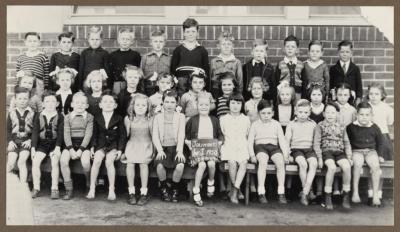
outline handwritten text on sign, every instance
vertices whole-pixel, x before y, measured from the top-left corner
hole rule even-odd
[[[203,156],[208,157],[213,157],[218,156],[218,140],[216,139],[194,139],[191,141],[192,149],[192,156],[195,157]]]

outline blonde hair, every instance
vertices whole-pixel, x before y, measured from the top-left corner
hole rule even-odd
[[[266,88],[263,82],[261,77],[257,76],[253,77],[250,81],[250,82],[248,86],[248,91],[252,91],[251,90],[253,86],[253,85],[258,83],[260,84],[263,91],[266,91]]]
[[[151,103],[149,97],[146,96],[146,95],[139,93],[138,93],[134,95],[130,101],[127,110],[128,115],[130,120],[132,121],[136,115],[134,108],[135,102],[139,99],[145,99],[147,103],[147,108],[146,115],[147,117],[151,117],[152,110],[151,109]]]
[[[200,92],[199,94],[198,92],[197,99],[198,103],[200,99],[207,99],[210,103],[211,105],[212,101],[212,98],[210,96],[207,92]]]
[[[86,104],[88,101],[87,96],[81,91],[76,92],[73,96],[72,101],[73,103],[77,98],[82,97],[86,99]]]
[[[133,30],[129,28],[124,27],[124,28],[119,29],[118,32],[118,36],[119,38],[120,34],[125,33],[129,34],[133,41],[134,38],[135,40],[135,36]]]
[[[280,98],[280,93],[285,89],[289,89],[291,93],[291,99],[290,104],[294,106],[296,102],[296,97],[295,90],[294,88],[290,86],[288,82],[282,82],[277,88],[277,105],[282,104],[282,100]]]
[[[94,70],[90,72],[86,78],[86,79],[84,83],[84,87],[91,89],[91,81],[95,78],[99,76],[100,77],[102,81],[103,87],[107,84],[106,83],[107,76],[106,76],[99,70]]]
[[[60,74],[65,73],[70,74],[71,80],[71,86],[73,85],[75,76],[76,76],[74,72],[73,72],[71,68],[63,68],[61,69],[56,73],[55,78],[57,84],[59,84],[59,78]]]
[[[224,41],[225,40],[233,42],[235,39],[231,33],[230,31],[225,31],[221,32],[221,33],[218,38],[218,40],[221,44],[221,41]]]
[[[126,78],[126,73],[131,70],[137,71],[140,76],[140,79],[143,79],[144,78],[144,74],[142,69],[136,66],[132,65],[126,65],[125,69],[123,70],[122,75],[124,78],[125,80]]]

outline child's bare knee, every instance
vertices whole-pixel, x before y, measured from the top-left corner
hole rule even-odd
[[[198,163],[198,169],[205,169],[206,168],[206,164],[203,160],[202,162]]]
[[[106,168],[114,167],[114,159],[112,158],[107,158],[105,162]]]
[[[207,164],[208,168],[215,168],[215,162],[213,161],[208,161]]]
[[[184,164],[183,163],[179,163],[178,165],[177,163],[175,170],[180,171],[178,172],[183,172],[184,168]]]

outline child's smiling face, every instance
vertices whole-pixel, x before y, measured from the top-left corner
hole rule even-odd
[[[33,88],[34,81],[34,77],[30,76],[25,76],[21,78],[20,83],[19,82],[20,87],[22,87],[26,88],[30,90]]]
[[[136,115],[139,116],[144,116],[146,114],[148,107],[148,100],[145,98],[139,98],[135,100],[134,109]]]
[[[267,45],[258,45],[254,47],[252,51],[253,58],[257,61],[260,62],[266,58],[267,57],[266,46]]]
[[[196,27],[194,25],[193,27],[187,28],[184,29],[184,34],[183,32],[184,37],[187,42],[195,42],[197,39],[198,31]]]
[[[39,48],[40,44],[40,41],[38,37],[34,35],[28,35],[24,42],[26,47],[27,47],[29,51],[35,51]]]
[[[296,56],[296,53],[298,48],[296,42],[297,41],[287,41],[284,46],[284,50],[285,54],[288,58],[292,58]]]
[[[210,108],[210,99],[209,99],[205,97],[202,97],[198,99],[198,110],[200,115],[205,116],[209,114]]]
[[[167,96],[167,98],[166,96],[163,102],[163,107],[166,112],[174,112],[176,108],[177,104],[176,98],[172,97]]]
[[[222,79],[221,82],[221,88],[224,96],[228,96],[231,95],[234,89],[234,87],[233,80],[230,78],[226,78],[228,79]]]
[[[121,49],[125,50],[129,49],[133,42],[132,34],[128,32],[121,32],[123,33],[119,33],[118,38],[117,40],[119,45]]]
[[[17,93],[15,97],[15,101],[16,105],[17,108],[26,109],[24,108],[28,107],[29,99],[29,93],[25,92],[21,92],[23,93]]]
[[[108,95],[103,95],[99,104],[99,106],[102,110],[104,112],[112,112],[117,108],[117,104],[115,100],[112,96]]]
[[[43,102],[43,106],[45,110],[52,112],[56,111],[56,107],[57,107],[59,103],[54,95],[50,95],[45,97],[44,96]]]
[[[72,43],[72,38],[64,37],[63,36],[59,42],[59,44],[61,51],[66,52],[70,52],[72,49],[73,41]]]
[[[100,33],[90,33],[89,38],[88,37],[89,46],[93,49],[99,48],[101,46],[102,40]]]
[[[165,45],[165,37],[163,36],[152,36],[151,39],[151,43],[150,41],[153,51],[158,52],[162,52],[163,49]]]
[[[204,79],[202,78],[197,77],[193,77],[191,85],[192,87],[193,92],[198,93],[202,91],[205,85]]]
[[[57,77],[58,79],[58,83],[60,86],[60,90],[65,91],[70,90],[72,82],[72,78],[74,77],[70,76],[73,74],[63,72],[61,73],[59,73]]]
[[[73,108],[73,111],[80,114],[85,112],[88,107],[87,97],[85,96],[74,96],[71,103],[71,107]]]
[[[339,56],[341,61],[346,62],[350,60],[352,56],[352,50],[350,45],[346,46],[341,46],[339,50]]]
[[[319,61],[322,55],[323,55],[322,48],[320,45],[316,44],[315,44],[311,46],[309,50],[309,56],[311,60],[315,62],[315,61]]]

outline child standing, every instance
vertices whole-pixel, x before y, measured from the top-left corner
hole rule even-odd
[[[215,98],[221,95],[220,88],[219,89],[221,76],[220,74],[228,71],[232,72],[233,76],[235,80],[238,84],[238,90],[241,94],[243,90],[243,80],[242,65],[240,60],[235,57],[233,53],[234,46],[233,42],[234,38],[229,31],[225,31],[221,33],[218,39],[219,43],[218,45],[220,49],[220,54],[216,57],[211,60],[210,68],[211,86],[211,92]]]
[[[61,171],[64,181],[66,192],[63,198],[65,200],[70,200],[73,196],[73,183],[71,177],[71,173],[69,165],[70,160],[80,159],[86,179],[87,186],[89,186],[90,161],[91,157],[89,145],[93,134],[93,116],[86,111],[88,107],[87,98],[83,92],[78,92],[73,95],[71,104],[73,111],[64,117],[64,138],[65,148],[62,152],[60,160]]]
[[[220,73],[219,76],[219,91],[221,94],[221,96],[217,98],[216,105],[216,116],[219,118],[224,115],[230,112],[229,107],[227,103],[229,98],[234,94],[238,92],[238,85],[235,79],[234,73],[227,71],[228,72]]]
[[[380,129],[383,135],[383,143],[382,154],[380,160],[382,162],[386,160],[393,160],[393,144],[389,134],[389,127],[393,125],[394,119],[394,112],[392,107],[384,101],[386,97],[386,92],[383,86],[379,83],[373,83],[369,85],[367,93],[367,98],[372,108],[373,113],[372,120]],[[378,196],[382,201],[382,188],[383,182],[381,179],[379,186]],[[368,191],[368,198],[372,200],[373,192],[371,184]]]
[[[309,118],[311,109],[310,102],[304,99],[302,99],[297,102],[296,107],[296,118],[287,125],[286,132],[285,136],[289,144],[291,151],[291,155],[299,167],[299,174],[302,185],[302,191],[300,194],[300,200],[303,205],[308,205],[308,196],[312,186],[313,181],[316,171],[318,164],[317,157],[313,148],[313,140],[316,124],[316,123]]]
[[[357,107],[357,120],[346,127],[352,149],[354,166],[353,171],[353,189],[352,202],[357,203],[361,202],[358,189],[360,176],[362,167],[365,161],[370,169],[371,173],[373,193],[372,206],[380,206],[381,204],[378,193],[379,189],[379,183],[381,174],[380,163],[383,152],[383,136],[378,126],[372,122],[372,108],[370,104],[362,101]]]
[[[109,55],[107,51],[101,47],[103,34],[99,27],[93,27],[89,29],[88,38],[89,47],[85,49],[81,52],[81,55],[79,67],[79,74],[77,84],[78,89],[83,90],[83,86],[86,80],[86,78],[93,70],[97,70],[104,69],[109,77],[109,66],[108,57]],[[113,86],[107,86],[111,88]]]
[[[309,59],[304,62],[304,66],[302,74],[305,84],[304,82],[305,89],[304,87],[304,92],[302,97],[305,98],[309,92],[311,87],[315,85],[319,85],[324,91],[324,93],[328,94],[330,90],[329,83],[330,85],[329,70],[328,65],[321,58],[323,54],[323,46],[321,42],[317,40],[314,40],[309,43],[308,49],[309,47]],[[323,96],[325,100],[326,96]]]
[[[51,160],[51,175],[52,179],[51,190],[51,199],[58,199],[59,197],[58,183],[59,177],[59,162],[61,155],[61,147],[63,144],[63,129],[64,117],[56,108],[58,104],[56,97],[53,92],[44,92],[42,97],[43,99],[44,110],[35,116],[33,124],[31,156],[32,158],[32,174],[34,186],[32,193],[32,198],[35,198],[39,196],[40,188],[40,183],[41,173],[40,166],[43,160],[48,156]]]
[[[190,75],[189,81],[190,85],[190,90],[184,94],[182,96],[179,104],[182,108],[182,113],[184,113],[186,117],[187,121],[190,117],[197,115],[198,115],[199,111],[198,110],[198,98],[199,94],[203,94],[204,96],[208,96],[210,101],[210,110],[216,109],[215,108],[215,101],[210,93],[205,91],[204,89],[205,85],[205,80],[206,78],[203,73],[200,72],[196,71],[192,72]]]
[[[337,168],[336,164],[342,169],[343,191],[343,199],[342,206],[345,208],[350,208],[350,197],[349,193],[350,191],[352,155],[351,148],[348,136],[344,126],[337,122],[337,117],[340,109],[336,103],[330,102],[325,106],[324,113],[325,119],[316,126],[314,138],[314,149],[317,155],[319,168],[322,168],[324,163],[327,168],[327,172],[325,178],[325,201],[326,209],[331,210],[333,209],[332,200],[332,185],[334,180],[334,176]]]
[[[363,89],[361,75],[359,67],[351,61],[353,49],[353,43],[347,40],[342,40],[338,45],[339,59],[335,65],[331,67],[329,71],[330,79],[330,85],[332,97],[333,100],[336,100],[334,93],[334,88],[338,87],[338,85],[344,82],[349,84],[351,88],[350,105],[357,105],[360,103],[363,96]]]
[[[251,99],[251,94],[250,83],[253,77],[261,77],[263,85],[263,98],[271,101],[275,102],[276,96],[276,84],[274,76],[274,69],[272,65],[267,62],[267,53],[268,45],[266,40],[260,39],[253,40],[252,59],[247,62],[243,67],[243,92],[245,100]]]
[[[21,77],[19,79],[17,86],[28,89],[30,92],[30,96],[28,106],[35,112],[41,112],[43,108],[41,99],[40,98],[37,94],[34,94],[35,86],[35,78],[33,72],[31,71],[26,70],[22,72],[24,73],[20,73]],[[12,97],[10,101],[10,110],[14,110],[16,108],[15,97]]]
[[[272,105],[267,100],[261,100],[257,106],[260,119],[256,121],[251,125],[248,140],[248,148],[250,153],[251,163],[258,163],[257,175],[258,181],[258,196],[259,202],[264,204],[268,202],[265,195],[265,185],[266,171],[269,159],[271,159],[275,165],[277,170],[278,192],[278,199],[280,204],[286,204],[285,191],[284,185],[285,181],[285,163],[289,163],[289,148],[284,136],[281,126],[276,120],[272,119],[274,114]]]
[[[27,159],[29,158],[31,145],[31,137],[33,125],[33,121],[35,113],[28,105],[30,96],[30,92],[27,88],[17,87],[15,89],[15,109],[10,109],[7,118],[7,145],[8,143],[7,152],[8,150],[7,159],[7,172],[11,172],[14,168],[16,163],[17,163],[19,171],[19,178],[22,183],[27,183],[27,178],[28,172],[26,164]]]
[[[58,36],[60,51],[53,54],[52,55],[50,59],[50,73],[56,71],[56,69],[68,68],[68,67],[75,70],[77,73],[79,69],[80,55],[72,50],[72,47],[74,43],[75,39],[74,34],[71,32],[64,32],[59,35]],[[56,82],[55,84],[53,81],[53,85],[52,87],[55,91],[59,89],[59,87]],[[77,85],[73,87],[74,92],[78,91]],[[76,81],[75,84],[77,83]]]
[[[96,182],[101,164],[105,157],[105,163],[109,184],[108,200],[112,201],[116,200],[115,190],[114,192],[115,184],[115,171],[114,162],[120,159],[125,147],[126,131],[124,125],[124,120],[120,115],[116,114],[115,110],[117,106],[116,97],[112,95],[112,91],[108,90],[101,96],[101,100],[99,104],[100,109],[102,110],[100,114],[96,115],[94,122],[92,141],[94,156],[93,164],[91,169],[90,178],[90,190],[85,198],[92,199],[95,197],[95,192]]]
[[[322,86],[318,84],[312,84],[309,89],[308,96],[310,100],[311,104],[311,113],[309,117],[312,120],[317,124],[325,119],[323,114],[325,106],[323,103],[324,102],[325,92]]]
[[[150,38],[150,42],[152,47],[152,51],[144,55],[140,67],[142,68],[144,75],[144,79],[145,91],[146,95],[150,96],[156,93],[157,89],[156,88],[158,77],[161,73],[169,73],[170,71],[171,57],[164,51],[164,47],[166,42],[166,36],[163,30],[159,29],[154,31],[153,31]]]
[[[56,83],[60,86],[56,93],[56,98],[58,102],[57,109],[57,111],[61,113],[62,113],[64,117],[66,115],[72,111],[71,104],[73,96],[73,94],[71,88],[74,82],[74,78],[76,74],[73,69],[69,68],[62,68],[64,69],[59,69],[55,74]]]
[[[294,120],[295,116],[295,110],[296,98],[295,91],[293,87],[290,87],[288,83],[285,82],[278,86],[278,96],[277,103],[274,110],[274,114],[273,118],[278,121],[281,125],[284,133],[286,132],[286,128],[290,121]]]
[[[245,176],[247,167],[247,162],[249,158],[249,154],[247,146],[247,138],[250,127],[250,119],[243,114],[244,99],[241,94],[235,94],[230,97],[227,104],[229,105],[230,113],[221,117],[220,122],[221,130],[224,137],[224,142],[221,148],[221,161],[228,161],[229,167],[229,176],[232,183],[234,183],[234,187],[229,200],[233,203],[238,204],[238,195],[242,181]]]
[[[186,159],[183,153],[183,149],[185,136],[185,117],[182,113],[176,112],[178,94],[173,90],[168,90],[164,93],[163,100],[163,111],[155,116],[153,123],[153,131],[152,138],[154,146],[157,151],[157,155],[155,158],[154,164],[157,170],[157,175],[160,181],[161,197],[162,201],[167,201],[178,202],[178,195],[179,197],[178,186],[182,177],[184,169],[184,164]],[[167,183],[166,169],[173,169],[171,191],[169,191]]]
[[[304,66],[303,62],[299,61],[296,56],[298,52],[299,42],[298,38],[292,35],[290,35],[284,39],[284,48],[283,48],[285,55],[284,59],[278,63],[275,72],[276,82],[278,86],[282,81],[288,82],[290,86],[294,88],[296,95],[296,99],[299,100],[301,96],[304,91],[304,78],[302,75],[302,73]]]
[[[174,81],[174,77],[167,73],[161,73],[157,75],[157,82],[158,92],[154,93],[149,99],[151,104],[151,110],[150,112],[154,115],[161,112],[162,110],[162,98],[165,92],[165,91],[169,90],[173,87]]]
[[[257,107],[259,102],[262,100],[263,95],[263,91],[265,88],[262,81],[260,77],[255,77],[250,81],[249,86],[249,90],[250,88],[252,98],[245,103],[245,112],[248,117],[249,117],[251,122],[253,122],[259,119]]]
[[[87,77],[84,85],[87,90],[86,94],[88,101],[89,108],[88,106],[87,112],[96,117],[98,115],[102,112],[102,110],[99,106],[99,104],[101,100],[103,92],[103,89],[106,84],[107,77],[104,74],[104,73],[99,70],[93,70]]]
[[[199,27],[198,23],[195,19],[191,18],[187,18],[183,23],[183,32],[184,40],[179,46],[174,49],[173,54],[171,60],[170,73],[177,77],[178,79],[177,91],[179,96],[181,96],[189,90],[190,84],[189,79],[190,75],[194,70],[201,69],[203,74],[208,77],[209,75],[209,66],[208,53],[206,49],[198,43],[197,39]],[[205,82],[206,89],[208,90],[210,84],[208,78]]]
[[[112,89],[114,94],[119,94],[121,90],[126,88],[126,84],[122,74],[127,64],[140,67],[141,57],[139,53],[130,49],[133,43],[134,38],[134,34],[132,30],[127,28],[123,28],[119,30],[118,35],[117,41],[119,45],[119,49],[109,54],[109,60],[110,78],[107,79],[107,88]]]
[[[44,89],[50,89],[49,70],[49,61],[47,56],[43,52],[39,50],[40,42],[40,35],[36,32],[29,32],[25,34],[25,39],[24,43],[27,50],[24,54],[20,55],[17,59],[16,64],[17,77],[23,76],[19,71],[27,70],[31,70],[35,76],[36,88],[36,92],[40,97],[43,93]]]
[[[341,124],[345,126],[346,126],[350,124],[354,121],[356,120],[356,114],[357,114],[356,110],[353,106],[349,104],[349,100],[351,96],[351,88],[349,84],[345,83],[340,83],[342,84],[339,84],[335,91],[336,99],[340,109],[339,119],[338,119]]]
[[[185,143],[189,148],[190,151],[192,151],[192,140],[197,139],[218,139],[218,146],[220,146],[223,138],[219,122],[217,118],[209,115],[212,102],[209,94],[203,93],[198,94],[198,114],[189,119],[186,125],[186,136]],[[204,205],[200,195],[200,185],[205,170],[208,166],[207,195],[209,197],[213,197],[215,190],[214,183],[215,169],[215,165],[219,158],[219,154],[194,154],[193,151],[190,157],[191,165],[194,166],[198,166],[196,172],[193,190],[195,204],[200,207]]]
[[[143,71],[139,68],[135,66],[129,65],[128,64],[122,74],[127,84],[127,88],[126,89],[122,89],[117,98],[118,98],[118,102],[117,113],[122,116],[125,117],[127,114],[127,110],[132,97],[136,94],[139,93],[144,93],[143,78]]]
[[[137,94],[130,103],[128,110],[128,116],[125,117],[124,121],[127,134],[129,139],[125,149],[125,155],[127,159],[127,163],[126,172],[128,184],[129,197],[128,202],[132,205],[136,204],[143,205],[149,201],[148,187],[149,169],[148,165],[153,159],[153,147],[151,134],[152,132],[152,118],[150,118],[150,103],[148,97],[142,94]],[[140,177],[141,181],[140,196],[139,200],[136,199],[135,192],[135,165],[138,164],[140,168]]]

